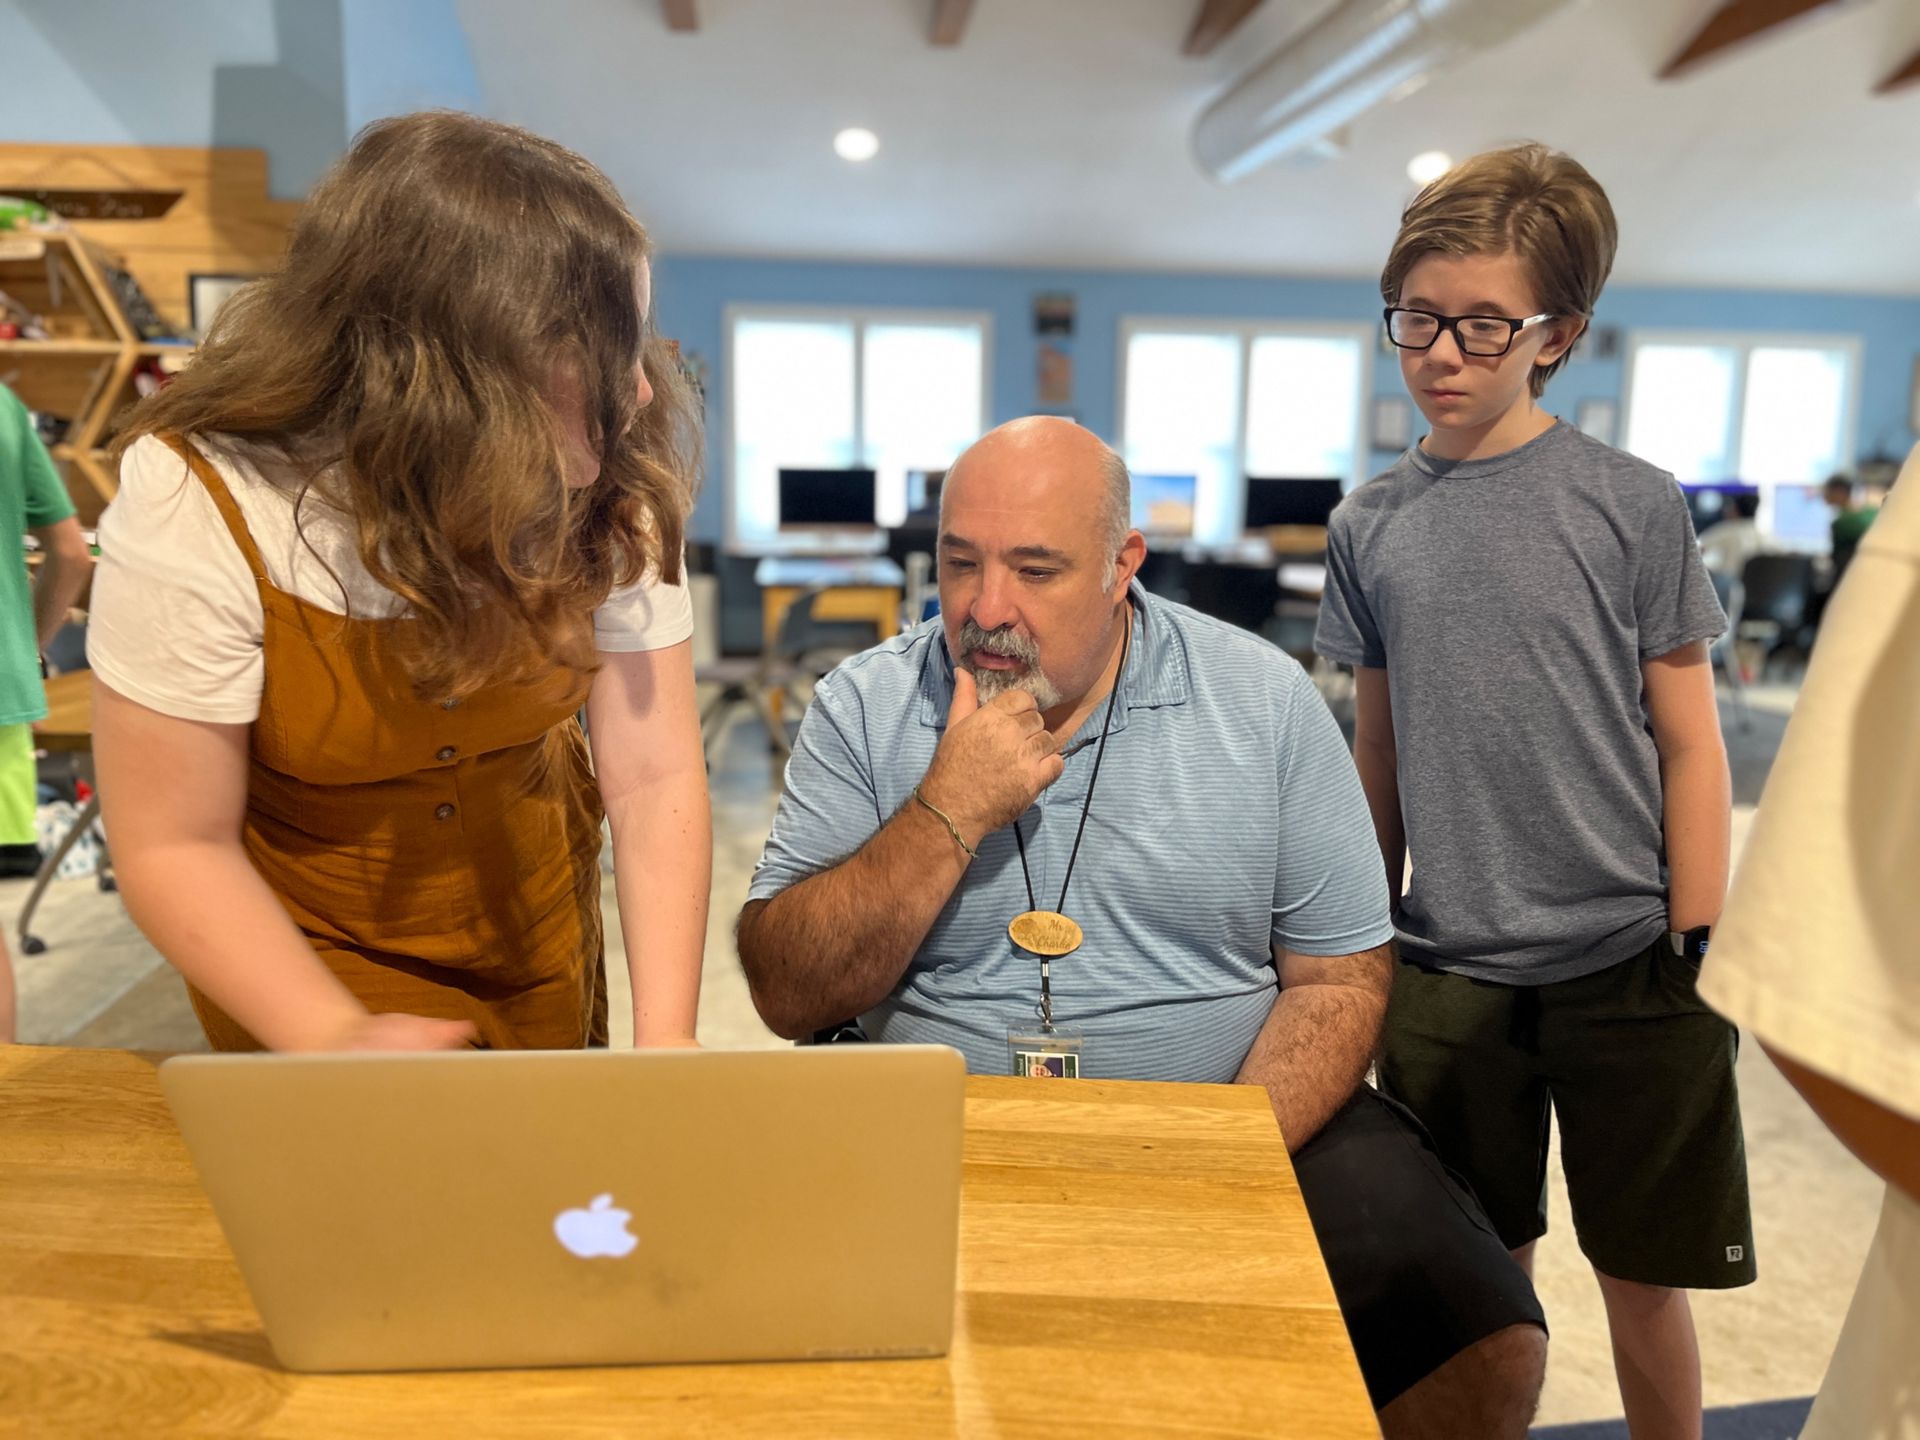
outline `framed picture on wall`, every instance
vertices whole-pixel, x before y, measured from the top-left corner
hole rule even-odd
[[[1381,396],[1374,399],[1372,407],[1370,441],[1373,448],[1383,450],[1404,450],[1411,442],[1411,407],[1407,400],[1394,396]]]
[[[188,278],[190,325],[196,338],[204,338],[220,308],[239,290],[259,277],[254,275],[210,274],[190,274]]]
[[[1063,343],[1056,341],[1044,341],[1038,346],[1036,385],[1037,402],[1043,408],[1071,406],[1074,402],[1074,368],[1072,355]]]
[[[1070,336],[1074,333],[1075,317],[1075,297],[1070,293],[1053,292],[1035,295],[1033,299],[1034,333],[1039,336],[1059,335]]]
[[[1614,444],[1617,414],[1617,407],[1614,401],[1602,399],[1591,399],[1580,402],[1577,412],[1576,427],[1589,437],[1609,445]]]

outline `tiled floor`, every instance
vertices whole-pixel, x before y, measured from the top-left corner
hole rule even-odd
[[[1828,1136],[1753,1045],[1741,1057],[1743,1101],[1762,1280],[1754,1288],[1696,1296],[1708,1404],[1722,1406],[1808,1395],[1817,1387],[1877,1214],[1879,1187]],[[30,1042],[168,1049],[200,1048],[201,1040],[177,980],[129,923],[116,898],[78,879],[56,884],[34,925],[51,948],[38,958],[16,954],[23,1039]],[[731,927],[772,814],[775,783],[763,742],[749,722],[734,731],[715,782],[715,877],[699,1034],[710,1047],[778,1045],[752,1011],[732,943]],[[1618,1416],[1604,1316],[1595,1286],[1573,1239],[1565,1193],[1556,1164],[1551,1191],[1552,1231],[1539,1252],[1538,1285],[1553,1328],[1551,1372],[1540,1418],[1543,1424]],[[1736,848],[1743,835],[1791,701],[1790,691],[1756,694],[1751,729],[1729,731],[1736,783]],[[610,981],[616,1044],[630,1036],[624,967],[610,885],[607,889]],[[13,916],[25,895],[25,882],[0,883],[0,915]]]

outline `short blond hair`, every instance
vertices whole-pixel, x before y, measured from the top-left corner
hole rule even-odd
[[[1615,259],[1618,239],[1616,218],[1605,192],[1584,167],[1567,155],[1535,142],[1475,155],[1425,187],[1408,205],[1381,277],[1381,291],[1388,305],[1398,304],[1406,276],[1419,261],[1432,255],[1465,256],[1512,253],[1521,260],[1542,310],[1560,318],[1590,319]],[[1529,380],[1536,399],[1568,356],[1564,354],[1550,365],[1535,367]]]

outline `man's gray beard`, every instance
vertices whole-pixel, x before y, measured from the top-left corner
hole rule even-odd
[[[974,676],[979,699],[983,704],[1008,691],[1021,690],[1031,695],[1040,710],[1050,709],[1061,702],[1061,694],[1039,668],[1037,648],[1008,630],[988,632],[969,619],[963,624],[960,641],[965,666]],[[971,662],[976,651],[1005,656],[1020,661],[1025,668],[1015,671],[982,668]]]

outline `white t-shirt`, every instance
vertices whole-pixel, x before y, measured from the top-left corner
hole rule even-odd
[[[1767,553],[1774,547],[1753,519],[1737,519],[1719,522],[1707,528],[1698,537],[1703,563],[1710,572],[1740,578],[1747,561],[1755,556]]]
[[[212,498],[175,451],[151,435],[136,442],[123,457],[118,494],[101,518],[88,628],[88,661],[101,679],[121,693],[166,715],[214,723],[249,723],[258,718],[264,675],[264,613],[255,579]],[[273,586],[329,611],[382,619],[398,613],[403,602],[367,573],[344,515],[309,495],[296,533],[291,496],[263,479],[246,459],[203,438],[199,447],[223,477],[256,543]],[[596,647],[605,653],[664,649],[691,636],[692,618],[687,589],[649,577],[613,592],[594,615]]]
[[[1769,780],[1698,986],[1703,997],[1777,1051],[1904,1116],[1920,1121],[1920,949],[1913,940],[1912,900],[1920,873],[1920,504],[1920,449],[1915,452],[1826,612],[1803,689]],[[1920,1205],[1892,1190],[1822,1391],[1802,1440],[1920,1440]]]

